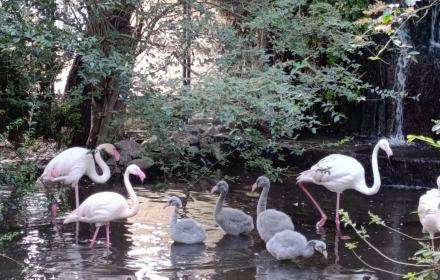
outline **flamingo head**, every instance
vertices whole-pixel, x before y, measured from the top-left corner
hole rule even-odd
[[[182,207],[182,203],[180,198],[176,196],[172,196],[168,201],[166,205],[162,208],[164,209],[170,206],[174,206],[178,208],[181,208]]]
[[[382,149],[387,155],[389,159],[392,155],[393,157],[393,153],[390,147],[390,145],[387,139],[383,138],[378,143],[380,149]]]
[[[326,249],[326,245],[323,241],[319,240],[310,240],[308,243],[313,246],[314,250],[322,254],[323,255],[326,260],[328,256],[328,254]]]
[[[104,144],[102,144],[97,147],[97,150],[103,150],[110,155],[114,157],[115,161],[119,161],[120,157],[120,154],[116,147],[112,144],[106,143]]]
[[[211,193],[219,192],[222,193],[227,193],[229,188],[229,187],[226,181],[222,180],[221,179],[213,188],[212,186]]]
[[[252,186],[251,191],[254,192],[257,188],[261,188],[270,187],[270,183],[269,179],[265,176],[259,176],[256,181]]]
[[[127,167],[126,172],[133,175],[138,176],[141,181],[143,182],[146,177],[145,173],[136,165],[134,164],[132,164]]]

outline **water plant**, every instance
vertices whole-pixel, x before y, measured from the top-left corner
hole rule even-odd
[[[404,266],[411,270],[417,269],[417,271],[410,271],[405,274],[398,273],[382,268],[370,265],[356,250],[358,247],[358,243],[353,241],[345,243],[345,247],[352,252],[355,257],[361,262],[372,269],[397,276],[407,279],[415,280],[430,279],[437,279],[440,268],[440,251],[435,251],[428,245],[422,241],[431,240],[428,238],[419,238],[413,237],[389,226],[379,216],[369,212],[369,224],[381,226],[405,237],[419,242],[420,248],[409,260],[413,262],[407,262],[394,259],[388,256],[373,244],[369,240],[369,234],[364,226],[358,226],[357,223],[351,220],[348,212],[340,209],[341,220],[345,227],[351,228],[357,236],[379,255],[388,261],[395,264]]]

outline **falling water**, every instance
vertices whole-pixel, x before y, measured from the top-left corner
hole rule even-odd
[[[392,143],[396,145],[402,145],[406,143],[405,138],[403,134],[403,106],[404,108],[403,98],[405,91],[408,68],[410,60],[409,51],[413,48],[411,39],[408,28],[404,23],[397,31],[398,42],[396,42],[400,48],[400,53],[398,58],[396,67],[395,76],[394,90],[397,94],[395,101],[396,105],[395,108],[394,125],[393,134],[391,138]]]
[[[431,23],[431,31],[430,42],[430,46],[432,49],[436,49],[440,48],[440,24],[439,20],[440,20],[439,16],[440,10],[440,5],[436,5],[432,8]]]

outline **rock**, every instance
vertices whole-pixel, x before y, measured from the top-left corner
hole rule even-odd
[[[158,141],[158,137],[155,135],[152,136],[143,141],[141,145],[141,146],[145,147],[144,146],[152,144]]]
[[[188,122],[189,125],[203,125],[212,124],[214,122],[214,118],[210,117],[193,117],[189,119]]]
[[[142,157],[144,158],[136,159],[135,159],[129,162],[128,165],[133,164],[135,164],[139,166],[143,170],[151,168],[154,164],[154,160],[148,157]]]
[[[172,132],[169,138],[171,140],[177,143],[190,146],[191,145],[197,144],[199,141],[198,137],[188,132],[182,131],[176,131]]]
[[[126,139],[128,140],[123,140],[116,143],[115,142],[115,146],[119,149],[121,157],[120,160],[119,164],[125,165],[127,163],[132,160],[132,159],[141,157],[142,151],[143,151],[143,147],[132,139]]]

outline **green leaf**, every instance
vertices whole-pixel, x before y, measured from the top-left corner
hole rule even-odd
[[[382,17],[382,23],[387,25],[392,23],[393,19],[393,16],[390,14],[384,14]]]

